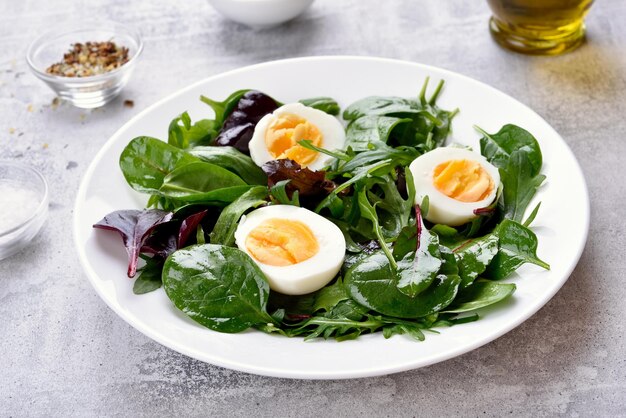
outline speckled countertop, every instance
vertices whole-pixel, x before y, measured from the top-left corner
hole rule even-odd
[[[0,159],[13,159],[33,164],[47,176],[51,189],[50,217],[41,234],[25,251],[0,263],[0,416],[176,415],[245,416],[492,416],[511,415],[626,416],[626,196],[626,24],[626,4],[619,0],[603,0],[594,6],[588,18],[589,42],[574,53],[555,58],[526,57],[503,51],[492,42],[487,31],[488,8],[484,2],[394,0],[383,3],[373,0],[318,0],[305,15],[279,28],[258,33],[224,20],[203,0],[134,2],[119,0],[0,1]],[[553,125],[574,151],[588,180],[592,215],[588,245],[576,269],[561,291],[535,316],[509,334],[469,354],[427,368],[383,377],[342,381],[297,381],[262,377],[226,370],[190,359],[153,342],[118,318],[96,295],[78,263],[71,236],[72,206],[81,177],[99,148],[124,123],[153,102],[199,79],[241,66],[286,57],[340,54],[369,55],[397,58],[439,66],[484,81],[526,103]],[[23,57],[30,41],[52,24],[92,17],[103,17],[136,25],[143,32],[146,48],[132,81],[119,98],[106,107],[91,112],[53,103],[53,94],[28,71]],[[135,101],[132,108],[122,105],[126,98]]]

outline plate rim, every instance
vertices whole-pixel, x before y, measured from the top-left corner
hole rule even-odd
[[[578,160],[565,140],[544,118],[527,105],[498,89],[466,75],[439,67],[406,60],[369,56],[347,55],[329,55],[325,56],[311,56],[274,60],[241,67],[215,74],[192,83],[169,94],[153,103],[126,122],[109,137],[93,158],[83,176],[73,206],[74,211],[72,226],[73,241],[81,266],[93,288],[106,305],[130,326],[156,342],[177,352],[203,362],[237,371],[278,378],[321,380],[362,378],[386,375],[426,367],[468,353],[497,339],[513,330],[533,316],[550,301],[566,282],[579,262],[588,240],[590,217],[590,203],[587,182]],[[205,83],[215,81],[238,73],[286,63],[327,60],[374,62],[417,66],[428,71],[432,71],[456,77],[520,104],[546,125],[563,144],[575,166],[582,181],[582,192],[585,204],[583,208],[584,222],[583,237],[575,255],[564,270],[564,274],[551,292],[545,293],[532,309],[509,323],[498,332],[476,340],[437,358],[389,367],[365,367],[356,371],[293,372],[243,363],[205,354],[200,359],[195,350],[161,336],[158,332],[136,320],[110,302],[96,282],[100,277],[90,265],[85,250],[81,245],[79,233],[79,204],[85,199],[88,181],[92,178],[97,165],[120,136],[133,124],[157,107]]]

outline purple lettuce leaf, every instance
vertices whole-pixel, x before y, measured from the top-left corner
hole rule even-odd
[[[146,209],[142,210],[125,210],[115,211],[107,215],[100,221],[93,225],[94,228],[115,231],[117,231],[121,236],[128,255],[128,269],[127,274],[129,278],[133,278],[137,271],[138,258],[142,247],[154,229],[160,225],[169,222],[173,216],[174,213],[156,209]]]

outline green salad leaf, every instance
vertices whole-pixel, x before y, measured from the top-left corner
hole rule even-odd
[[[489,264],[498,252],[499,237],[495,232],[482,237],[468,240],[453,250],[457,261],[457,265],[459,269],[459,274],[461,278],[461,289],[471,285],[477,277],[484,272]]]
[[[514,221],[504,219],[495,230],[499,238],[498,252],[494,257],[484,273],[484,277],[495,280],[503,279],[507,277],[524,263],[531,263],[537,265],[545,269],[550,269],[549,265],[537,257],[536,252],[538,243],[536,235],[528,228]]]
[[[267,203],[267,188],[262,186],[255,186],[247,191],[227,206],[224,209],[220,214],[212,231],[209,236],[211,244],[219,244],[227,246],[231,246],[235,243],[234,234],[239,220],[244,213],[250,209],[260,206]]]
[[[217,136],[218,132],[217,126],[215,120],[206,119],[200,120],[192,124],[190,116],[187,112],[183,112],[182,114],[172,120],[169,126],[168,133],[168,144],[181,149],[184,149],[198,145],[208,144]]]
[[[411,118],[401,118],[386,116],[370,115],[366,115],[355,120],[350,123],[346,131],[346,146],[352,147],[354,151],[365,151],[378,144],[387,142],[394,128],[400,124],[412,122]]]
[[[145,258],[146,266],[142,267],[137,278],[135,279],[133,287],[133,293],[138,295],[151,292],[161,287],[162,283],[161,275],[163,266],[163,259],[159,257],[154,258]]]
[[[225,120],[230,114],[236,106],[243,95],[251,89],[243,89],[234,92],[221,102],[216,101],[205,96],[201,96],[200,100],[211,107],[215,114],[215,127],[221,128]]]
[[[483,136],[480,141],[481,147],[481,152],[487,159],[491,163],[499,169],[502,184],[504,188],[500,202],[505,217],[521,223],[526,209],[539,187],[545,179],[545,175],[539,174],[542,164],[542,156],[538,142],[531,134],[522,128],[511,124],[503,126],[497,134],[489,134],[480,128],[476,128]]]
[[[434,280],[442,265],[442,256],[437,235],[430,233],[424,224],[420,213],[419,206],[416,209],[416,225],[412,227],[408,227],[404,229],[397,241],[394,250],[394,256],[398,261],[397,275],[399,280],[397,286],[400,291],[410,297],[414,297],[428,288]]]
[[[376,252],[361,260],[348,270],[344,283],[352,299],[364,307],[386,315],[402,318],[419,318],[440,311],[451,303],[455,298],[460,282],[459,276],[453,272],[455,265],[454,256],[445,247],[441,247],[445,260],[442,267],[447,274],[438,274],[428,288],[414,297],[407,296],[398,289],[398,278],[387,257],[380,251]]]
[[[511,156],[505,169],[500,169],[501,180],[503,185],[502,203],[504,216],[515,221],[521,222],[527,207],[538,189],[545,179],[545,176],[541,174],[532,175],[532,167],[527,153],[520,151],[514,151]]]
[[[162,186],[159,189],[159,193],[163,196],[186,202],[231,202],[251,188],[241,178],[231,172],[217,165],[200,161],[196,161],[177,167],[164,177]]]
[[[201,160],[212,164],[217,165],[230,171],[237,175],[248,184],[253,185],[267,185],[267,176],[263,173],[262,169],[255,164],[250,157],[244,154],[235,148],[230,146],[197,146],[189,151],[191,155],[198,157]]]
[[[400,97],[389,96],[385,97],[379,96],[371,96],[357,101],[346,108],[343,113],[343,118],[348,121],[353,121],[365,116],[381,116],[403,114],[415,114],[421,112],[421,107],[417,105],[416,101]]]
[[[137,191],[145,193],[157,194],[164,181],[165,177],[171,173],[177,166],[199,161],[197,158],[173,146],[151,137],[142,136],[132,139],[122,152],[120,156],[119,165],[126,180],[131,187]]]
[[[457,298],[454,301],[445,311],[447,313],[462,313],[475,310],[481,308],[492,305],[508,298],[513,294],[516,289],[516,285],[511,283],[498,283],[485,280],[481,280],[474,283],[468,287],[459,291]]]
[[[166,293],[175,306],[195,321],[213,330],[228,333],[235,333],[257,325],[274,323],[274,319],[267,313],[266,308],[269,295],[269,284],[260,269],[248,255],[235,248],[210,244],[205,244],[190,247],[176,251],[165,262],[162,278]]]
[[[477,127],[475,128],[484,136],[480,139],[481,153],[491,163],[498,168],[502,169],[506,169],[510,158],[515,151],[520,151],[528,156],[528,161],[531,168],[529,171],[532,176],[536,175],[540,172],[542,165],[542,154],[538,143],[532,134],[520,127],[512,124],[506,124],[496,134],[490,134]]]
[[[311,107],[329,114],[335,116],[340,113],[340,108],[337,102],[333,99],[329,97],[313,97],[315,98],[302,99],[298,101],[306,106]]]

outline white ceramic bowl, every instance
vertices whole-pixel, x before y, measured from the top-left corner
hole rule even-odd
[[[276,26],[292,19],[304,12],[311,5],[314,0],[209,0],[209,3],[219,12],[228,18],[232,20],[255,29],[263,29]]]

